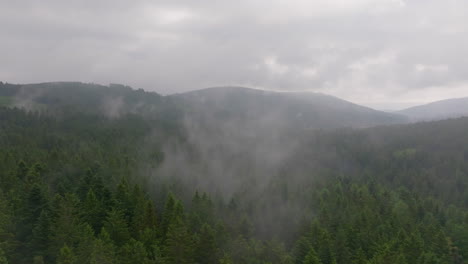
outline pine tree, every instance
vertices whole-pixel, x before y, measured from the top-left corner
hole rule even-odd
[[[306,237],[301,237],[296,243],[296,244],[293,251],[294,255],[295,263],[298,264],[302,264],[305,258],[310,251],[312,247],[310,242],[309,241]]]
[[[129,187],[128,183],[125,177],[123,177],[120,182],[115,193],[116,207],[116,208],[122,212],[124,217],[127,222],[130,222],[133,216],[133,213],[134,205],[130,194]]]
[[[7,264],[9,263],[5,254],[5,253],[1,247],[0,250],[0,264]]]
[[[135,213],[134,217],[132,221],[132,228],[136,238],[143,232],[147,229],[155,230],[157,226],[157,217],[155,208],[153,203],[149,200],[141,200],[136,204]]]
[[[115,247],[110,237],[110,236],[103,227],[97,239],[93,242],[93,246],[89,262],[91,264],[112,264],[117,262],[116,251]]]
[[[124,244],[128,240],[130,239],[130,234],[127,222],[122,211],[116,209],[112,209],[108,214],[104,226],[106,230],[116,245],[120,246]]]
[[[10,206],[6,203],[9,202],[5,199],[0,190],[0,248],[0,258],[6,254],[4,250],[9,253],[14,247],[14,234],[12,230],[14,226],[13,219],[13,213]]]
[[[130,239],[126,244],[122,246],[119,253],[120,257],[119,259],[121,264],[144,264],[149,262],[147,255],[146,249],[142,243],[133,239]]]
[[[75,195],[67,193],[64,197],[57,195],[54,201],[52,209],[52,219],[49,250],[53,256],[60,250],[63,245],[76,245],[79,241],[82,229],[82,224],[79,217],[79,212],[78,199]]]
[[[318,250],[320,259],[323,264],[336,264],[336,260],[334,254],[334,253],[331,247],[330,238],[329,239],[327,235],[324,239],[320,241],[319,252]]]
[[[321,262],[317,254],[313,248],[310,248],[309,252],[308,252],[303,261],[302,264],[321,264]]]
[[[358,249],[353,258],[353,264],[366,264],[367,262],[367,258],[363,250],[362,249]]]
[[[215,238],[214,230],[208,225],[204,224],[201,229],[199,234],[197,244],[195,248],[195,256],[194,258],[197,263],[204,263],[208,264],[213,263],[213,264],[218,262],[218,250],[216,245]]]
[[[44,257],[42,256],[35,256],[33,259],[33,264],[45,264]]]
[[[233,262],[230,256],[226,254],[219,260],[219,264],[233,264]]]
[[[147,200],[145,205],[144,216],[142,220],[143,224],[142,229],[147,228],[156,228],[157,226],[157,215],[154,204],[149,200]]]
[[[57,264],[73,264],[77,263],[77,259],[74,253],[73,254],[73,250],[66,245],[64,245],[60,250],[59,254],[57,257]]]
[[[419,258],[422,253],[423,242],[420,237],[419,234],[413,233],[412,233],[403,241],[402,246],[404,254],[407,258],[408,261],[415,260]]]
[[[39,163],[35,163],[29,170],[27,173],[26,178],[26,183],[30,185],[39,183],[42,181],[42,177],[41,174],[42,174],[44,170],[44,166]]]
[[[161,230],[163,239],[165,239],[167,234],[170,223],[173,221],[175,208],[176,200],[172,193],[169,193],[167,198],[166,201],[163,213],[161,224]]]
[[[80,263],[89,263],[94,247],[94,242],[95,240],[94,235],[94,231],[90,225],[86,223],[84,223],[80,225],[80,230],[79,235],[76,242],[76,250],[75,250],[77,258],[77,262]]]
[[[346,234],[344,230],[340,229],[337,234],[337,237],[336,237],[334,249],[336,253],[336,262],[340,264],[345,263],[351,263],[351,254],[349,248],[347,247]]]
[[[193,263],[193,241],[191,236],[188,230],[186,225],[182,219],[178,217],[171,222],[167,233],[167,237],[165,241],[163,253],[165,260],[168,264],[186,264]]]
[[[26,177],[28,170],[26,163],[22,160],[20,161],[19,161],[17,166],[16,173],[16,177],[22,180],[24,180]]]
[[[34,184],[31,189],[28,195],[27,200],[27,205],[24,209],[26,210],[25,214],[24,223],[24,229],[28,231],[27,236],[32,235],[32,230],[36,224],[36,223],[40,217],[43,210],[47,209],[48,203],[48,198],[43,189],[43,187],[38,184]]]
[[[145,230],[139,232],[139,241],[141,241],[144,245],[147,251],[151,257],[156,257],[156,255],[153,255],[154,251],[154,247],[158,247],[159,249],[159,245],[160,239],[159,241],[158,231],[155,229],[146,228]]]
[[[33,229],[33,233],[32,238],[30,244],[30,250],[36,255],[40,255],[44,257],[49,260],[47,249],[50,241],[50,237],[52,221],[49,210],[42,210],[41,214],[36,224]]]
[[[438,264],[442,263],[440,259],[433,253],[432,252],[428,252],[426,253],[422,253],[417,262],[417,264]]]
[[[90,189],[87,194],[85,199],[81,206],[82,208],[81,213],[83,221],[89,224],[93,229],[95,233],[98,233],[102,227],[103,223],[102,223],[105,217],[105,212],[103,207],[100,202],[97,198],[93,190],[94,189]]]
[[[161,248],[156,244],[155,243],[152,247],[150,252],[149,253],[150,263],[155,264],[166,264],[163,257]]]

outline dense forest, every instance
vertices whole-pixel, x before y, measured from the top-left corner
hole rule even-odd
[[[235,112],[222,111],[206,114],[208,106],[176,96],[163,96],[120,85],[105,86],[76,83],[53,83],[25,86],[0,83],[0,263],[136,263],[201,263],[363,264],[392,263],[401,264],[463,264],[468,251],[468,118],[409,124],[392,124],[366,128],[284,128],[282,119],[270,122],[267,130],[257,123],[240,121]],[[281,123],[281,129],[270,131],[274,122]]]

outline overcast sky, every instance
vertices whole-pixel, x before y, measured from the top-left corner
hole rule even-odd
[[[382,109],[390,109],[446,98],[468,96],[468,0],[239,0],[233,1],[209,0],[170,0],[166,1],[124,0],[0,0],[0,81],[15,83],[55,81],[78,81],[104,84],[120,83],[165,94],[223,85],[240,85],[275,90],[307,90],[330,94],[355,102]]]

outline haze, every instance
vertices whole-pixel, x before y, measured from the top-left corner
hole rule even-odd
[[[89,1],[28,0],[20,1],[0,0],[0,81],[15,83],[27,83],[53,81],[77,81],[99,83],[120,83],[164,94],[170,94],[213,86],[234,85],[281,91],[304,90],[325,93],[379,109],[398,109],[427,102],[450,98],[468,96],[468,36],[467,31],[468,17],[465,0],[438,1],[434,0],[324,0],[306,1],[302,0],[178,1]]]

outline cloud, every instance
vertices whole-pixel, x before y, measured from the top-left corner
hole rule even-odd
[[[468,14],[463,0],[438,1],[434,0],[287,0],[193,1],[183,0],[89,1],[30,0],[16,1],[0,0],[0,36],[1,80],[18,83],[64,80],[104,83],[122,83],[163,93],[172,93],[218,85],[244,85],[277,90],[309,90],[328,93],[360,103],[416,101],[428,90],[443,89],[446,95],[460,95],[458,87],[468,81],[468,36],[467,32]]]

